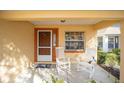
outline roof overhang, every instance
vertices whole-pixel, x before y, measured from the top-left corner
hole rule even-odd
[[[20,21],[32,21],[47,20],[52,20],[59,19],[59,20],[64,18],[65,19],[95,19],[110,20],[110,19],[112,20],[116,20],[123,19],[124,17],[124,11],[101,11],[99,10],[95,11],[91,11],[85,10],[87,11],[81,10],[78,11],[74,10],[75,11],[71,10],[60,10],[62,11],[54,10],[46,10],[38,11],[40,10],[36,11],[37,10],[31,11],[32,10],[28,11],[24,10],[20,11],[16,11],[17,10],[13,11],[0,11],[0,18],[3,19],[9,20]]]

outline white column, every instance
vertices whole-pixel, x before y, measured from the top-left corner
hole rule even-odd
[[[108,52],[108,36],[103,36],[103,50],[104,52]]]
[[[124,20],[122,20],[120,26],[120,32],[121,30],[120,39],[120,46],[121,52],[121,56],[120,69],[120,82],[123,83],[124,83]]]

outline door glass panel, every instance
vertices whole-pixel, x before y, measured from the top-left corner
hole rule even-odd
[[[46,47],[50,46],[50,39],[51,33],[49,32],[39,32],[39,46],[41,47],[45,47],[46,45]]]
[[[51,53],[50,49],[51,48],[39,48],[39,55],[50,55],[50,51]]]

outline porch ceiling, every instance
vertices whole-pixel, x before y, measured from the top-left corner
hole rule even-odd
[[[55,20],[50,20],[36,21],[31,21],[32,24],[37,25],[88,25],[95,24],[103,20],[99,19],[64,19],[58,20],[60,19],[53,19]],[[61,23],[61,21],[62,21],[62,22]],[[64,22],[63,23],[63,21],[64,21]]]

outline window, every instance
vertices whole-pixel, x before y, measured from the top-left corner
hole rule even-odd
[[[115,47],[115,38],[113,37],[108,37],[108,48],[110,52],[111,50],[112,49]]]
[[[108,48],[110,52],[113,48],[119,48],[119,36],[109,36],[108,39]]]
[[[84,33],[82,32],[65,32],[65,50],[68,51],[72,51],[83,50],[84,48]]]
[[[103,37],[99,37],[97,38],[98,40],[98,49],[103,49]]]

